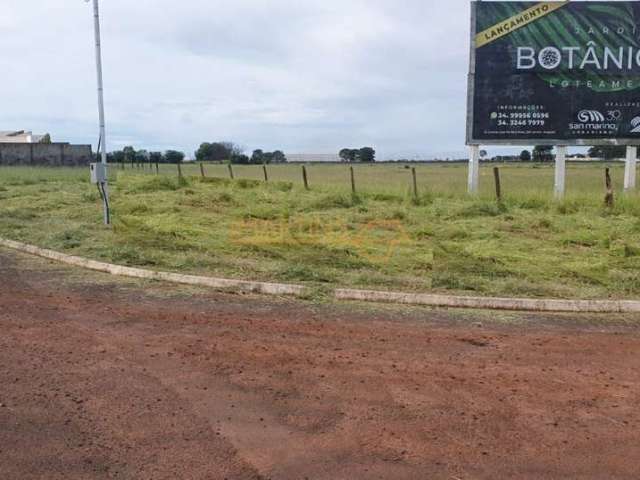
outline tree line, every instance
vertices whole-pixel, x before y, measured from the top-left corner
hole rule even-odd
[[[588,155],[593,158],[603,158],[606,160],[618,159],[626,157],[626,146],[612,146],[607,145],[603,146],[597,146],[591,147],[588,151]]]
[[[607,160],[626,158],[626,146],[614,146],[604,145],[590,147],[586,155],[578,154],[577,157],[601,158]],[[552,162],[556,159],[553,152],[555,146],[549,145],[538,145],[534,147],[533,151],[523,150],[519,156],[521,161]]]
[[[234,164],[261,164],[282,163],[286,162],[286,155],[280,150],[270,152],[259,149],[254,150],[251,156],[246,155],[240,146],[231,142],[203,142],[195,153],[195,159],[199,162],[228,162]],[[122,149],[108,153],[108,162],[119,164],[166,163],[174,164],[183,162],[186,157],[185,153],[177,150],[168,150],[164,152],[152,151],[150,152],[144,149],[137,150],[131,146],[127,146]]]
[[[261,164],[282,163],[286,162],[286,156],[280,149],[273,152],[266,152],[261,149],[254,150],[251,156],[246,155],[241,147],[231,142],[203,142],[195,153],[195,159],[199,162],[229,162],[233,164]]]
[[[173,150],[168,150],[163,152],[155,151],[150,152],[144,149],[138,150],[131,146],[127,146],[120,150],[112,151],[107,154],[107,159],[109,163],[118,164],[141,164],[148,163],[171,164],[182,163],[185,158],[184,152]]]
[[[287,157],[281,149],[270,152],[259,149],[254,150],[250,156],[246,155],[243,148],[233,142],[223,141],[215,142],[202,142],[194,155],[196,162],[213,162],[250,165],[248,164],[274,164],[287,162]],[[132,146],[127,146],[122,149],[108,153],[108,162],[116,164],[172,163],[170,164],[182,163],[186,157],[185,153],[177,150],[157,151],[148,151],[144,149],[137,150]],[[342,162],[353,163],[373,163],[376,159],[376,150],[370,147],[364,147],[359,149],[343,148],[339,153],[339,157]]]
[[[373,148],[369,147],[365,147],[358,149],[353,149],[345,148],[339,151],[339,156],[341,161],[349,163],[371,163],[375,162],[376,152]]]

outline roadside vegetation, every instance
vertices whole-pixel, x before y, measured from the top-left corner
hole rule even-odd
[[[236,166],[232,181],[226,165],[206,165],[203,179],[198,165],[182,165],[183,178],[178,178],[176,165],[162,165],[158,176],[153,168],[111,169],[114,228],[103,227],[99,195],[84,169],[0,167],[0,236],[70,253],[120,264],[191,273],[283,282],[304,282],[321,288],[331,286],[535,297],[598,298],[636,298],[640,293],[640,196],[617,193],[613,208],[604,207],[604,165],[570,165],[567,198],[559,202],[552,200],[553,166],[528,164],[501,166],[504,201],[498,203],[493,196],[493,171],[484,166],[481,173],[482,193],[477,199],[465,196],[466,168],[460,165],[422,165],[417,167],[418,196],[414,195],[411,170],[403,165],[362,165],[355,167],[356,193],[351,192],[349,165],[307,165],[310,190],[303,188],[300,165],[269,166],[269,183],[264,182],[262,166]],[[612,166],[614,185],[621,186],[623,169]]]

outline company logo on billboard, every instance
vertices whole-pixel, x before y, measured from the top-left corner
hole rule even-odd
[[[584,110],[579,113],[577,118],[580,122],[585,123],[591,122],[592,123],[601,123],[605,121],[605,116],[600,112],[596,110]]]
[[[606,115],[597,110],[582,110],[577,115],[577,122],[573,122],[569,124],[569,131],[574,135],[614,135],[618,130],[621,111],[609,111]]]
[[[560,67],[564,70],[571,71],[577,70],[582,71],[587,70],[596,71],[613,71],[620,73],[627,71],[633,71],[640,67],[640,49],[631,46],[627,47],[622,46],[611,48],[610,46],[598,45],[593,41],[589,41],[586,48],[578,46],[547,46],[537,50],[533,47],[525,46],[516,47],[516,70],[531,70],[541,67],[546,70],[554,70]]]
[[[631,129],[630,133],[640,133],[640,116],[638,116],[631,120],[631,125],[632,129]]]

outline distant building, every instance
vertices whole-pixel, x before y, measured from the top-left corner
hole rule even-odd
[[[521,160],[520,156],[518,155],[499,155],[491,158],[491,161],[496,162],[520,162]]]
[[[40,143],[45,137],[45,135],[35,135],[30,131],[21,130],[17,131],[0,131],[0,143]]]
[[[35,135],[30,131],[19,130],[21,131],[0,131],[0,165],[23,165],[34,166],[38,165],[49,166],[84,166],[95,160],[91,145],[74,145],[64,142],[52,143],[49,135]]]
[[[337,163],[341,162],[340,158],[338,154],[286,154],[287,162],[292,163]]]

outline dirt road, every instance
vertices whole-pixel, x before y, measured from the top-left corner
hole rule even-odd
[[[0,480],[49,479],[271,479],[275,480],[408,479],[638,479],[640,473],[640,328],[615,317],[585,321],[567,317],[498,317],[494,322],[487,314],[416,309],[399,311],[352,306],[323,306],[280,300],[205,293],[162,295],[108,280],[68,283],[66,270],[0,250]],[[166,293],[178,291],[178,286],[157,286]]]

